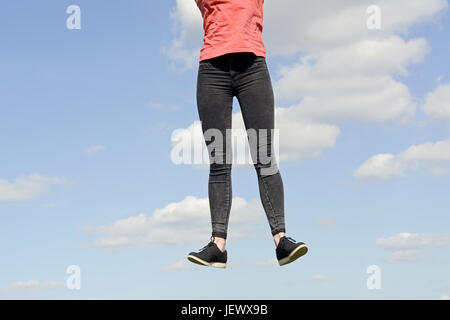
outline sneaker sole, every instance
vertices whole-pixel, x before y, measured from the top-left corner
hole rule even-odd
[[[280,266],[285,265],[294,261],[300,257],[306,254],[308,250],[307,246],[304,244],[302,244],[295,249],[286,257],[282,259],[278,260]]]
[[[226,268],[226,263],[214,262],[212,262],[210,263],[199,258],[191,255],[188,255],[188,260],[196,264],[218,268]]]

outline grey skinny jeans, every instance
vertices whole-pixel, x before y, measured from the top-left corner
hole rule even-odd
[[[247,132],[252,128],[256,134],[256,140],[248,138],[252,160],[258,179],[260,197],[269,223],[272,235],[285,231],[284,197],[283,184],[275,157],[272,153],[274,121],[274,98],[271,80],[265,58],[249,52],[234,52],[199,62],[197,85],[197,101],[198,111],[206,144],[208,149],[210,164],[208,191],[212,228],[212,236],[226,238],[227,234],[232,198],[231,171],[231,137],[230,130],[232,126],[232,104],[234,95],[238,99]],[[206,133],[210,129],[221,131],[222,143],[218,139],[214,145],[215,138]],[[218,141],[221,147],[217,148]]]

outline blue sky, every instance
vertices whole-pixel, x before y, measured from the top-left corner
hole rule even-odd
[[[3,3],[0,12],[0,251],[0,298],[7,299],[353,299],[442,299],[450,297],[449,257],[450,203],[450,104],[450,22],[447,1],[328,1],[312,4],[291,0],[265,1],[263,38],[267,52],[267,62],[274,87],[280,136],[280,171],[284,182],[287,235],[307,243],[311,251],[295,263],[280,268],[275,262],[275,248],[260,204],[256,174],[251,167],[233,169],[233,200],[228,248],[229,263],[225,271],[188,264],[186,253],[199,249],[209,241],[207,197],[208,170],[188,164],[175,165],[171,160],[172,134],[176,129],[197,130],[196,88],[197,62],[202,40],[201,16],[193,1],[103,1],[11,1]],[[381,7],[382,27],[379,31],[365,30],[366,6],[376,2]],[[66,8],[74,3],[81,8],[81,30],[68,30]],[[81,270],[81,290],[70,290],[65,287],[69,265],[78,265]],[[381,271],[381,289],[369,290],[366,285],[369,265],[378,265]],[[236,99],[233,106],[235,124],[240,122],[239,105]]]

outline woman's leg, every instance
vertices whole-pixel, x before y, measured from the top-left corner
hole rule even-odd
[[[285,232],[284,192],[282,179],[273,152],[274,106],[274,96],[270,77],[264,57],[257,57],[248,54],[241,59],[236,59],[233,70],[239,71],[233,77],[237,96],[242,112],[244,122],[248,133],[250,149],[258,178],[259,190],[261,199],[271,230],[276,245]],[[255,133],[256,139],[252,139],[251,133]]]
[[[231,134],[229,129],[231,129],[233,93],[229,69],[227,72],[227,60],[223,56],[203,62],[200,62],[197,83],[197,101],[198,111],[206,144],[208,148],[210,161],[210,169],[208,185],[208,192],[210,208],[212,228],[212,234],[214,241],[223,252],[225,249],[225,240],[227,236],[227,231],[232,199],[231,170],[231,161],[232,157],[231,142]]]

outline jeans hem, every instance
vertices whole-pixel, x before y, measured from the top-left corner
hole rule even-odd
[[[272,230],[272,234],[274,237],[274,235],[279,233],[282,232],[286,233],[286,229],[284,228],[279,228]]]
[[[227,238],[227,234],[222,232],[214,232],[216,231],[212,232],[212,237],[220,237],[225,239]]]

